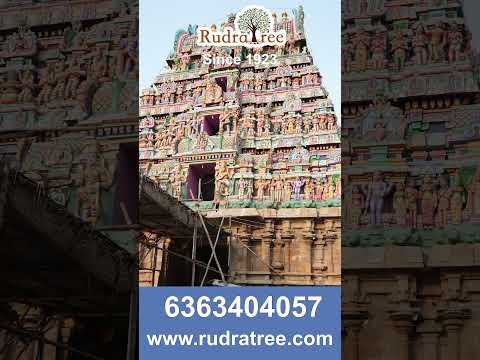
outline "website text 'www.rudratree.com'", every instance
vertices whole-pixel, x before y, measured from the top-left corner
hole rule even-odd
[[[288,336],[284,334],[260,334],[253,331],[249,333],[234,333],[228,330],[218,334],[147,334],[146,339],[149,346],[219,346],[324,346],[333,346],[333,336],[329,334],[297,334]]]

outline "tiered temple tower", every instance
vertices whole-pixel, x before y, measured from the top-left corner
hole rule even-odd
[[[346,229],[342,234],[343,312],[345,341],[343,347],[347,359],[391,357],[394,351],[397,359],[468,359],[475,346],[470,340],[480,317],[476,295],[480,287],[478,280],[478,226],[480,218],[479,103],[478,71],[470,44],[471,35],[465,25],[461,0],[420,0],[416,1],[343,1],[342,28],[342,154],[344,193],[343,223]],[[372,342],[371,338],[391,334],[394,343]]]
[[[229,281],[244,284],[338,284],[340,271],[340,149],[336,116],[318,69],[314,64],[305,39],[302,7],[298,7],[290,17],[286,12],[274,17],[274,30],[286,29],[288,40],[284,47],[266,47],[255,50],[240,47],[222,48],[200,47],[196,45],[196,25],[177,32],[173,50],[167,60],[169,70],[157,76],[150,88],[142,91],[140,99],[140,157],[142,173],[172,195],[208,218],[224,218],[230,235]],[[202,62],[202,54],[217,56],[242,56],[240,65],[207,65]],[[256,54],[277,54],[277,64],[249,64],[247,55]],[[217,28],[232,26],[235,15],[231,16]]]

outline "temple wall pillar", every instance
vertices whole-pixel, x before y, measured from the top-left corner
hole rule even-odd
[[[470,317],[470,312],[468,309],[460,308],[462,309],[452,308],[451,309],[441,310],[439,311],[440,315],[439,317],[442,322],[443,327],[445,331],[447,339],[447,358],[453,360],[460,360],[461,332],[464,325],[465,320]]]
[[[360,348],[359,337],[363,324],[368,318],[368,313],[360,308],[350,308],[352,309],[342,311],[342,323],[344,335],[342,347],[342,359],[347,360],[360,360]]]
[[[416,311],[408,309],[406,310],[392,311],[390,314],[390,318],[392,321],[397,333],[397,343],[395,349],[391,349],[391,353],[392,359],[401,360],[410,360],[411,358],[410,337],[414,328],[414,320],[416,317]]]

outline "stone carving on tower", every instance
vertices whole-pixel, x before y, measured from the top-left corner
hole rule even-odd
[[[339,276],[338,249],[332,258],[318,260],[330,265],[311,264],[310,255],[315,247],[311,238],[308,246],[292,241],[295,228],[314,227],[303,232],[314,236],[338,238],[340,223],[338,210],[341,196],[339,130],[332,103],[323,85],[320,73],[309,52],[304,33],[304,8],[298,7],[291,18],[287,12],[274,17],[274,30],[287,30],[287,45],[252,49],[244,47],[201,47],[196,44],[196,26],[189,26],[187,30],[177,31],[173,50],[167,60],[169,70],[157,76],[150,88],[142,90],[140,97],[140,153],[141,171],[179,199],[195,209],[227,216],[244,213],[263,223],[270,221],[271,230],[259,229],[254,231],[248,227],[240,225],[235,231],[250,246],[271,231],[275,234],[267,242],[272,251],[298,251],[308,262],[289,265],[289,257],[283,265],[280,277],[271,272],[275,265],[270,258],[262,262],[250,259],[253,255],[248,253],[242,259],[240,247],[234,255],[232,274],[234,281],[252,283],[297,283],[305,284],[338,282]],[[230,55],[241,57],[241,64],[206,64],[201,58],[205,55],[223,56]],[[273,65],[248,63],[248,57],[257,54],[275,55],[278,61]],[[173,193],[172,178],[177,179],[179,163],[186,172],[185,179]],[[219,27],[212,25],[211,30],[233,25],[234,14]],[[278,249],[274,246],[275,236],[280,236],[285,245]],[[336,247],[340,242],[327,240],[320,247]],[[323,280],[312,271],[322,269]],[[309,274],[305,276],[295,275],[302,272]],[[208,183],[213,181],[212,188],[208,189]],[[295,217],[304,221],[289,219]]]

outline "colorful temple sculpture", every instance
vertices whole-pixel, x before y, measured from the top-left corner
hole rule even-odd
[[[387,358],[395,351],[395,359],[469,359],[477,346],[474,340],[480,317],[477,294],[480,289],[478,278],[480,207],[480,99],[477,56],[471,47],[471,35],[465,24],[462,1],[452,0],[386,1],[345,1],[342,5],[342,180],[344,187],[342,220],[342,250],[344,353],[346,359]],[[390,333],[394,343],[370,340]]]
[[[286,11],[279,16],[273,14],[274,30],[286,30],[288,40],[285,46],[268,46],[254,50],[243,47],[206,47],[196,45],[196,25],[176,33],[173,50],[167,59],[168,70],[156,77],[151,87],[142,91],[140,97],[140,170],[142,175],[156,182],[160,188],[210,219],[224,219],[229,229],[230,244],[229,281],[240,284],[338,284],[340,273],[340,201],[341,191],[339,130],[333,106],[306,43],[303,20],[303,7],[298,7],[290,17]],[[205,63],[201,57],[206,55],[213,57],[240,56],[240,64]],[[257,64],[247,61],[248,55],[276,54],[276,64]],[[230,15],[217,29],[232,27],[236,15]],[[214,31],[218,24],[211,27]]]
[[[81,347],[76,341],[83,341],[81,332],[97,322],[80,317],[85,313],[101,315],[118,312],[128,313],[133,276],[122,289],[118,287],[118,278],[126,268],[125,258],[134,274],[135,233],[127,228],[137,222],[137,195],[138,181],[138,39],[137,35],[138,1],[75,0],[71,1],[24,0],[20,1],[0,1],[0,143],[0,252],[2,256],[2,300],[0,304],[0,359],[67,359]],[[87,335],[93,341],[101,341],[93,331]],[[105,280],[97,287],[96,277],[99,273]],[[123,337],[118,349],[128,340]],[[4,309],[8,309],[9,317],[5,317]],[[12,299],[4,304],[3,299]]]

